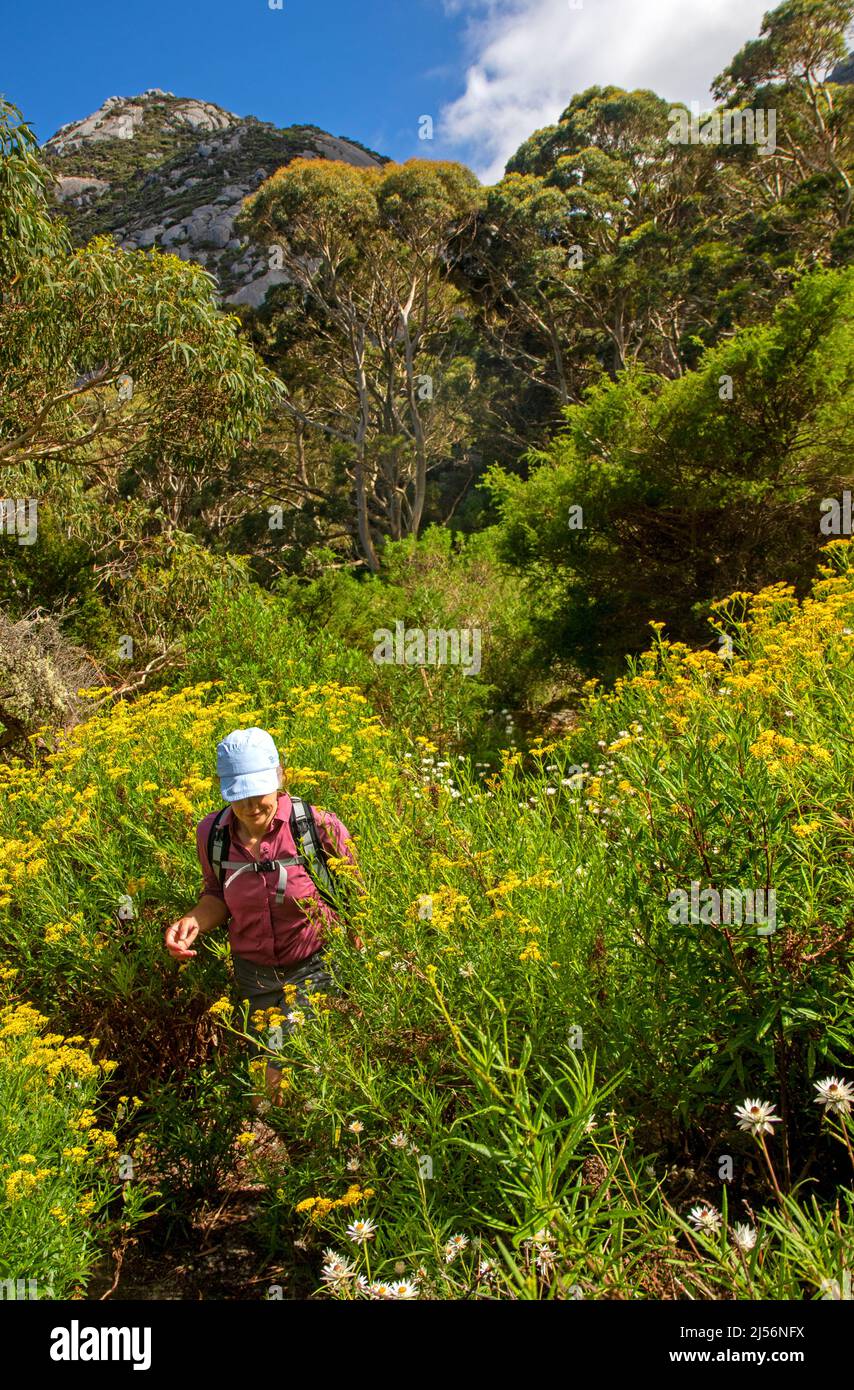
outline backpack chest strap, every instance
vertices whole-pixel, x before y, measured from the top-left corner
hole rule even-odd
[[[247,872],[263,873],[278,871],[275,902],[280,906],[284,900],[288,869],[290,867],[304,864],[302,857],[295,857],[247,861],[222,860],[222,868],[227,871],[231,870],[224,879],[223,891],[242,873]]]

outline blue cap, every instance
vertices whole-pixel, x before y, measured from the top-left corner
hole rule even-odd
[[[273,739],[266,731],[255,727],[232,732],[217,745],[217,774],[220,779],[222,797],[228,803],[251,797],[262,796],[279,790],[277,768],[281,760]]]

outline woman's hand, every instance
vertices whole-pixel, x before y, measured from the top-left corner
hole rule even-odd
[[[165,933],[165,942],[166,948],[174,959],[185,961],[197,955],[197,951],[189,949],[201,929],[195,916],[191,914],[182,917],[168,927]]]

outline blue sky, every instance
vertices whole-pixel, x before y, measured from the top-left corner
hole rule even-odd
[[[415,156],[462,159],[488,183],[499,178],[506,159],[533,130],[556,119],[573,94],[594,83],[651,88],[671,100],[708,102],[709,82],[743,43],[757,34],[762,15],[774,0],[358,0],[282,0],[282,9],[271,9],[267,0],[151,0],[144,5],[101,0],[33,0],[16,8],[14,26],[6,19],[0,89],[20,107],[42,141],[62,124],[89,115],[110,95],[132,95],[151,87],[213,101],[240,115],[251,114],[279,125],[309,123],[358,140],[399,160]],[[433,117],[434,140],[418,140],[419,117]]]

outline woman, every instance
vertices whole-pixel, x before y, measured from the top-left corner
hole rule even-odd
[[[230,804],[225,813],[212,812],[196,828],[197,851],[203,875],[203,892],[194,908],[167,928],[164,943],[174,959],[187,962],[198,953],[190,948],[197,937],[227,922],[238,994],[255,1009],[278,1008],[287,1016],[294,1007],[310,1008],[309,994],[316,990],[329,992],[336,987],[324,955],[325,929],[337,919],[305,867],[302,844],[295,844],[291,828],[291,797],[282,791],[283,768],[272,736],[259,728],[233,731],[217,745],[217,768],[223,800]],[[336,816],[310,808],[322,847],[328,855],[355,862],[348,831]],[[222,882],[208,853],[214,822],[227,833],[228,851],[220,866]],[[266,1088],[273,1102],[281,1101],[279,1060],[267,1059]],[[296,996],[291,989],[285,999],[284,985],[296,985]],[[363,949],[361,940],[351,934],[354,947]],[[286,1019],[287,1032],[296,1025]]]

